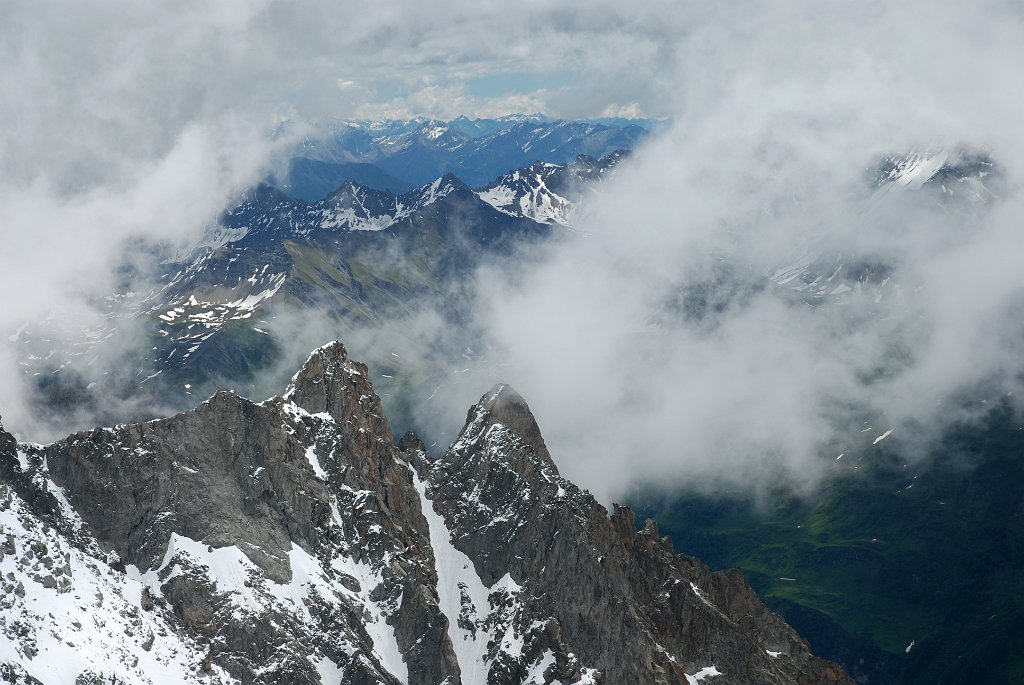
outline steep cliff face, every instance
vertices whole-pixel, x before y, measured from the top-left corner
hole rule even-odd
[[[248,683],[318,683],[337,673],[347,683],[436,683],[456,674],[451,646],[445,644],[445,621],[437,609],[433,559],[409,468],[396,459],[390,431],[362,366],[349,360],[339,343],[316,350],[282,396],[257,404],[229,393],[219,393],[193,410],[169,419],[76,434],[46,447],[24,446],[3,458],[8,483],[17,483],[25,518],[37,517],[66,531],[65,539],[83,553],[83,564],[104,562],[118,578],[125,610],[149,614],[162,631],[199,652],[200,674]],[[145,682],[148,667],[125,671],[121,664],[105,665],[103,642],[93,641],[100,670],[136,682]],[[45,664],[25,663],[52,677]]]
[[[758,601],[739,573],[712,573],[695,559],[677,555],[653,527],[637,534],[630,511],[617,508],[611,517],[592,497],[559,476],[526,403],[507,386],[498,386],[470,411],[466,428],[442,460],[430,464],[414,435],[396,444],[363,367],[336,342],[315,351],[282,395],[257,403],[223,391],[192,410],[168,419],[79,433],[47,446],[18,443],[0,431],[0,677],[10,682],[78,683],[135,682],[345,683],[350,684],[691,683],[706,677],[722,683],[847,683],[841,670],[811,656],[802,640]]]

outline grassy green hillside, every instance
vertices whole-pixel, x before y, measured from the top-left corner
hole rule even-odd
[[[680,550],[701,558],[716,568],[737,567],[745,572],[767,603],[787,617],[822,656],[837,659],[867,682],[936,683],[1024,683],[1024,434],[1019,417],[1005,408],[992,413],[982,424],[951,428],[923,463],[904,462],[899,453],[876,448],[844,457],[849,469],[837,473],[814,498],[802,498],[780,489],[760,503],[741,496],[710,497],[681,492],[665,504],[640,507],[655,516]]]

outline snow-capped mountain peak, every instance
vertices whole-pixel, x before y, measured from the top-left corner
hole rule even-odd
[[[728,673],[739,682],[851,684],[839,667],[814,657],[790,627],[763,606],[736,571],[713,573],[696,559],[675,554],[653,524],[638,533],[630,511],[617,506],[612,515],[572,483],[560,477],[525,401],[507,386],[496,386],[472,409],[459,441],[439,463],[429,463],[416,436],[408,435],[396,446],[365,366],[351,360],[339,342],[314,350],[283,393],[258,404],[226,391],[173,418],[81,432],[49,445],[20,445],[0,428],[0,673],[7,682],[70,685],[119,682],[380,685],[512,685],[659,682],[682,685]]]
[[[581,154],[572,164],[563,165],[546,162],[536,162],[532,166],[507,173],[477,192],[478,196],[499,211],[512,216],[526,217],[541,223],[571,225],[571,215],[586,185],[599,181],[622,160],[627,152],[618,150],[599,160]]]

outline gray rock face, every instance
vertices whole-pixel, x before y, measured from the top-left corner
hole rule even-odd
[[[258,404],[224,391],[193,410],[165,420],[80,433],[46,447],[22,446],[20,458],[7,444],[2,471],[32,514],[55,525],[62,514],[53,491],[67,502],[63,528],[77,535],[79,547],[137,581],[140,609],[162,613],[164,624],[201,646],[200,670],[244,683],[317,683],[323,680],[315,665],[325,660],[350,683],[437,683],[456,672],[450,645],[445,646],[445,618],[438,612],[431,549],[409,467],[397,459],[389,427],[362,365],[350,361],[339,343],[315,351],[283,395]],[[68,521],[80,517],[80,531]]]
[[[712,683],[811,683],[850,682],[840,668],[812,656],[805,641],[760,602],[739,571],[713,573],[697,559],[675,554],[670,539],[661,537],[653,520],[638,534],[631,510],[616,506],[611,516],[593,497],[560,477],[525,401],[509,387],[498,385],[470,411],[466,427],[446,455],[436,464],[418,462],[429,481],[433,505],[451,529],[453,545],[473,560],[475,570],[486,586],[507,575],[530,590],[520,611],[535,621],[547,621],[545,631],[534,636],[539,649],[551,649],[555,655],[572,655],[601,673],[607,683],[688,683],[700,673],[717,672]]]
[[[610,520],[602,506],[559,475],[525,401],[506,386],[498,386],[470,411],[466,427],[442,461],[429,463],[416,436],[408,435],[396,446],[364,366],[350,360],[340,343],[317,349],[281,395],[257,404],[226,391],[174,418],[79,433],[47,446],[20,444],[0,429],[0,645],[0,673],[19,682],[341,683],[354,684],[689,683],[704,676],[722,683],[848,683],[840,668],[811,657],[805,643],[760,603],[739,573],[712,573],[697,560],[677,555],[652,526],[637,534],[630,511],[616,508]]]

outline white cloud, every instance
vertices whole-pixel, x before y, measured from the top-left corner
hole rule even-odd
[[[465,84],[442,85],[427,85],[413,92],[386,102],[368,102],[354,108],[354,114],[357,118],[367,120],[396,119],[410,119],[418,117],[429,117],[443,119],[452,119],[470,112],[475,117],[498,117],[516,113],[547,112],[547,92],[543,89],[528,93],[512,93],[496,97],[478,97],[470,94]]]
[[[95,299],[109,291],[120,245],[141,236],[175,239],[197,232],[241,188],[259,177],[272,151],[266,135],[278,122],[331,117],[495,115],[521,109],[559,115],[672,115],[675,127],[626,166],[586,221],[594,237],[557,250],[515,290],[483,277],[481,287],[490,297],[480,319],[512,354],[505,378],[527,395],[565,472],[607,497],[638,479],[762,482],[767,475],[813,476],[820,445],[831,434],[834,403],[858,403],[908,423],[934,412],[938,401],[985,377],[1012,379],[1018,367],[1021,280],[1017,262],[1024,99],[1014,88],[1022,61],[1021,10],[1011,3],[862,3],[838,5],[793,1],[714,4],[525,1],[513,7],[460,2],[365,7],[266,0],[168,5],[14,0],[0,26],[0,121],[0,228],[3,232],[0,285],[9,297],[0,316],[0,342],[39,312],[92,312]],[[653,336],[644,324],[672,290],[719,277],[723,256],[752,282],[811,243],[848,255],[891,258],[901,298],[856,298],[844,309],[812,310],[765,291],[727,299],[710,324],[668,322]],[[865,168],[880,154],[948,141],[992,149],[1006,176],[1007,194],[979,224],[965,225],[959,216],[894,201],[874,214],[855,202]],[[9,424],[29,425],[30,411],[18,403],[21,378],[9,344],[0,353],[0,408]],[[472,79],[527,73],[534,77],[528,91],[474,96]],[[862,379],[897,349],[911,358],[902,372],[865,390]],[[467,383],[461,410],[483,390]]]
[[[962,402],[996,401],[1020,384],[1024,342],[1024,272],[1019,267],[1024,202],[1018,188],[1024,157],[1016,123],[1024,114],[1024,101],[1007,87],[1022,56],[1021,26],[1002,4],[981,9],[948,2],[910,7],[871,3],[838,7],[794,2],[719,7],[691,24],[678,50],[676,125],[633,158],[578,220],[592,237],[564,242],[535,271],[517,275],[515,285],[483,273],[480,315],[495,341],[511,350],[504,377],[527,397],[564,472],[609,500],[638,483],[722,485],[759,488],[777,479],[811,486],[834,456],[834,441],[855,441],[859,433],[846,423],[859,416],[899,427],[896,438],[958,418]],[[983,212],[954,210],[921,192],[868,200],[865,174],[884,154],[905,152],[936,141],[991,149],[1006,178],[1001,197]],[[885,264],[890,276],[832,306],[813,308],[789,290],[769,285],[763,276],[809,252],[853,264]],[[656,313],[687,287],[717,301],[708,316],[697,319]]]
[[[615,117],[639,119],[644,117],[645,115],[638,103],[635,102],[621,105],[615,103],[609,104],[601,113],[601,117]]]

